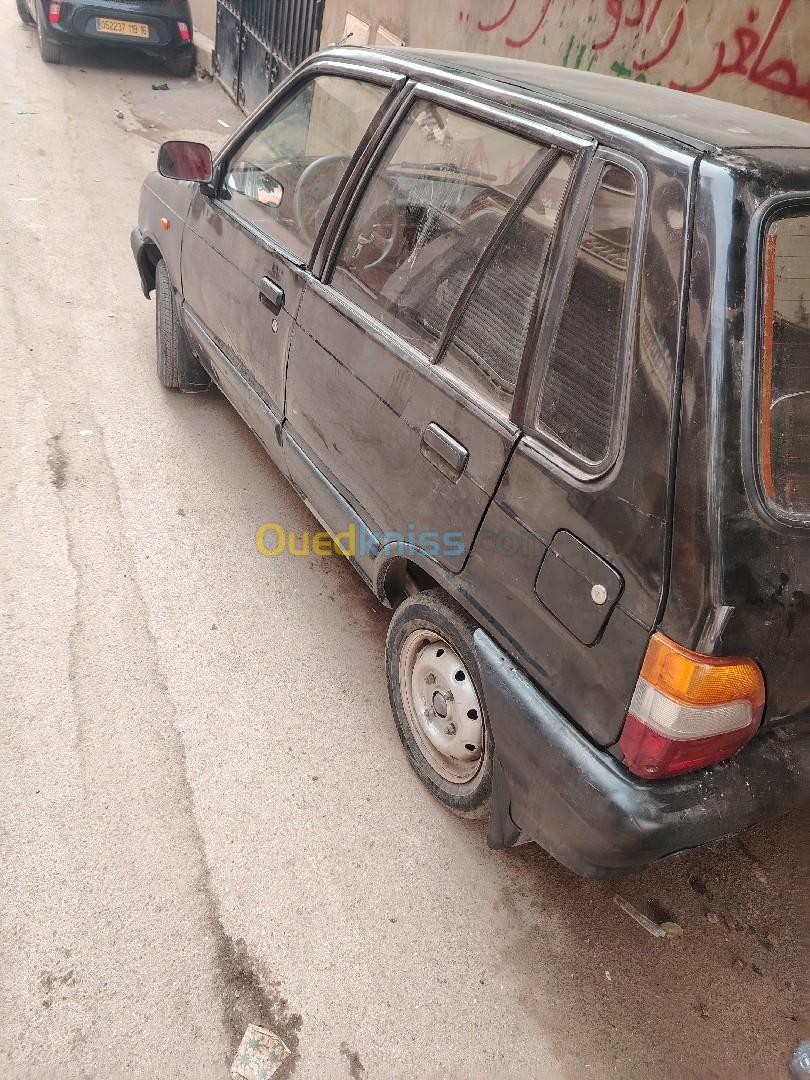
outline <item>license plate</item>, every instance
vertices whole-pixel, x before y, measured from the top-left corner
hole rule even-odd
[[[147,24],[107,18],[96,18],[96,29],[102,33],[109,33],[126,36],[145,38],[149,38],[149,27]]]

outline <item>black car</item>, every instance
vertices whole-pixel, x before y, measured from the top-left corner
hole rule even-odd
[[[36,25],[41,56],[46,63],[61,63],[63,45],[84,46],[112,46],[137,49],[148,54],[164,58],[172,74],[182,77],[190,76],[194,69],[193,28],[189,0],[63,0],[17,0],[17,8],[23,22]]]
[[[578,873],[608,874],[726,835],[810,798],[810,412],[810,125],[679,92],[515,60],[429,52],[337,48],[307,61],[231,138],[214,161],[202,144],[167,142],[145,186],[132,243],[145,295],[156,290],[158,374],[165,386],[191,392],[219,385],[326,528],[310,549],[324,555],[333,539],[393,615],[386,647],[393,717],[415,771],[442,803],[464,816],[489,815],[489,843],[500,848],[533,838]],[[261,553],[275,556],[285,545],[280,529],[256,535]]]

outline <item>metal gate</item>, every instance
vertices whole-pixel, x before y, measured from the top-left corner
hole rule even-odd
[[[215,69],[223,85],[243,109],[250,111],[301,62],[319,47],[324,0],[217,0],[215,55]]]

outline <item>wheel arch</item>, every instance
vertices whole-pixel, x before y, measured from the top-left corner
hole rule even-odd
[[[395,555],[386,555],[383,551],[377,559],[377,574],[374,585],[374,590],[379,600],[387,607],[395,609],[408,597],[427,590],[439,588],[452,598],[456,599],[453,589],[449,587],[452,576],[427,557],[421,557],[417,552]]]

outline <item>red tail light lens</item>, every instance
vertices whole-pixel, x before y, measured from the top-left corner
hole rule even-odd
[[[61,10],[61,2],[50,2],[48,10],[48,18],[50,23],[55,24],[59,22]]]
[[[188,43],[191,39],[191,34],[188,25],[183,21],[178,21],[177,25],[181,40]]]
[[[664,778],[716,763],[733,755],[754,735],[761,721],[765,698],[764,680],[757,664],[749,658],[711,657],[686,649],[659,633],[651,638],[619,743],[627,767],[633,774],[648,779]]]

